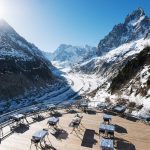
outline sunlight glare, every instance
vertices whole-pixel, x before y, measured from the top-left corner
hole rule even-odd
[[[5,10],[4,6],[0,1],[0,18],[5,18]]]

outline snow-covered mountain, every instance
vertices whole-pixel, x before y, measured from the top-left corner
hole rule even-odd
[[[96,56],[96,51],[97,51],[96,47],[92,47],[87,45],[85,45],[85,47],[74,46],[70,45],[62,44],[56,49],[57,50],[53,52],[55,53],[48,54],[45,56],[51,60],[56,61],[58,61],[67,65],[74,65],[78,63],[82,62],[91,58],[95,56]]]
[[[95,95],[92,99],[97,100],[101,99],[101,101],[105,101],[109,97],[110,99],[114,99],[123,98],[127,99],[130,101],[134,101],[137,103],[143,104],[145,106],[142,108],[148,107],[147,111],[150,110],[150,97],[149,88],[150,90],[149,81],[150,76],[149,71],[149,63],[146,62],[150,60],[149,54],[150,50],[149,48],[145,50],[145,46],[146,47],[150,45],[150,19],[145,15],[144,11],[140,8],[139,8],[125,18],[125,22],[121,24],[115,26],[112,30],[104,39],[99,42],[97,54],[100,56],[95,57],[90,60],[86,61],[75,67],[75,71],[87,74],[95,74],[102,81],[98,88],[94,91]],[[132,60],[136,64],[134,68],[136,70],[136,74],[132,68],[131,72],[127,71],[123,71]],[[147,56],[145,61],[137,59],[140,57],[146,58],[142,55],[144,50],[147,52],[143,54]],[[119,74],[124,74],[124,75],[121,79]],[[127,76],[129,76],[131,80],[126,80]],[[138,69],[137,66],[140,62],[141,64]],[[115,79],[119,79],[116,81]]]
[[[95,73],[101,76],[109,78],[113,78],[120,69],[130,60],[138,53],[142,50],[143,50],[145,46],[149,45],[150,24],[149,22],[150,19],[146,16],[145,15],[144,11],[140,8],[139,8],[125,18],[125,22],[121,25],[125,26],[126,24],[126,28],[130,28],[132,32],[126,33],[129,36],[126,36],[126,42],[121,40],[125,37],[125,34],[123,34],[124,30],[120,30],[119,26],[118,25],[114,27],[110,33],[102,40],[99,42],[97,53],[101,56],[97,57],[94,57],[91,59],[82,63],[75,68],[78,72],[79,71],[86,73]],[[117,41],[117,37],[119,41],[118,47],[117,45],[113,46],[111,45],[113,44]],[[105,48],[100,46],[101,44],[99,43],[103,43],[103,47],[105,44]],[[149,23],[145,24],[145,20],[149,21],[148,22]],[[115,28],[115,33],[114,31]]]
[[[138,8],[138,9],[134,11],[126,17],[124,23],[121,23],[117,25],[115,25],[111,32],[107,35],[100,41],[98,45],[98,49],[97,53],[99,56],[104,54],[109,51],[118,47],[123,44],[131,42],[145,37],[148,32],[149,32],[150,28],[150,18],[148,18],[145,14],[143,9],[142,8]]]
[[[51,65],[50,61],[45,58],[40,50],[34,45],[28,42],[15,31],[6,21],[1,19],[0,22],[0,84],[0,99],[9,99],[24,93],[28,91],[27,90],[40,87],[41,86],[45,86],[45,83],[48,83],[55,79],[54,78],[52,74],[50,69],[52,65]]]

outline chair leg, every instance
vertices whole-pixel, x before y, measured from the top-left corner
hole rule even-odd
[[[31,140],[30,150],[31,150],[32,145],[32,141]]]
[[[70,134],[74,133],[72,132],[75,131],[75,128],[74,126]]]
[[[47,138],[50,144],[52,145],[52,144],[47,134]]]

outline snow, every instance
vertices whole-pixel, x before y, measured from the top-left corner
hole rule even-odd
[[[29,60],[33,59],[21,51],[16,50],[12,48],[8,50],[2,48],[0,51],[0,55],[1,59],[4,59],[5,56],[8,56],[17,58],[21,58],[23,60]]]
[[[129,101],[134,102],[139,105],[143,104],[144,107],[138,112],[133,112],[134,115],[145,115],[150,109],[150,97],[144,97],[139,94],[135,95],[134,91],[130,96],[125,93],[121,95],[111,95],[107,90],[110,85],[111,84],[107,81],[107,77],[100,76],[95,73],[89,75],[81,72],[77,72],[71,67],[75,66],[86,66],[88,71],[89,69],[90,71],[89,64],[92,64],[92,67],[99,67],[100,62],[105,61],[103,62],[112,63],[121,60],[136,54],[140,52],[146,45],[150,44],[149,40],[141,38],[141,39],[127,43],[123,44],[116,48],[112,48],[109,52],[104,54],[103,56],[97,57],[96,56],[93,48],[88,46],[84,47],[80,47],[68,45],[63,45],[57,49],[54,57],[58,56],[56,60],[51,63],[58,69],[53,69],[52,71],[55,76],[59,77],[62,82],[65,80],[64,84],[60,84],[60,85],[56,83],[44,89],[41,88],[41,91],[36,94],[32,94],[37,90],[33,88],[30,92],[26,91],[25,95],[30,95],[30,97],[19,98],[23,100],[16,105],[16,99],[8,101],[0,101],[0,108],[4,108],[9,107],[8,111],[11,110],[24,107],[25,106],[32,105],[34,101],[38,103],[42,102],[46,104],[49,103],[55,103],[62,102],[66,100],[68,101],[75,100],[79,95],[84,96],[91,92],[95,90],[99,87],[104,83],[106,84],[106,88],[99,89],[94,97],[88,97],[90,101],[90,106],[95,106],[99,103],[104,102],[108,99],[110,99],[112,103],[115,103],[117,98],[122,98],[129,99]],[[4,59],[3,56],[9,56],[19,58],[26,60],[32,59],[32,55],[30,57],[24,52],[20,50],[16,50],[12,48],[8,51],[2,48],[1,49],[0,54],[1,58],[0,59]],[[24,44],[21,40],[17,40],[17,38],[12,35],[10,35],[11,40],[18,44],[18,45],[32,54],[42,58],[43,58],[42,53],[33,45],[29,43],[29,45]],[[149,66],[144,66],[144,67],[140,74],[140,78],[141,86],[144,87],[148,78],[150,75]],[[140,16],[139,20],[132,20],[129,25],[135,26],[141,22],[144,18],[144,16]],[[88,60],[84,61],[84,57],[85,57],[87,53],[91,53],[92,57]],[[125,41],[129,37],[125,36],[120,40]],[[51,59],[48,54],[45,54],[47,58]],[[150,95],[150,89],[149,89],[147,95]],[[130,90],[130,86],[128,90]],[[9,103],[10,107],[8,105]]]
[[[124,44],[115,49],[112,50],[102,57],[101,59],[106,59],[108,63],[109,62],[114,61],[116,59],[121,58],[123,58],[121,57],[126,58],[133,55],[133,54],[137,54],[138,53],[144,48],[147,43],[147,40],[144,40],[142,37],[142,39],[132,42]]]
[[[139,20],[135,19],[129,22],[129,25],[135,26],[141,22],[145,17],[146,16],[142,16],[138,19]]]
[[[65,65],[65,68],[62,62],[62,64],[56,61],[52,61],[52,64],[57,67],[60,71],[61,72],[63,72],[63,74],[61,74],[65,79],[70,80],[74,83],[71,86],[71,87],[74,91],[79,93],[80,95],[83,94],[90,92],[94,90],[102,83],[102,79],[98,78],[97,76],[93,74],[94,75],[81,74],[76,72],[72,72],[71,68],[69,67],[71,66],[66,67]]]

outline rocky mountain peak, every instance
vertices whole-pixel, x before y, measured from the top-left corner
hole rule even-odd
[[[142,8],[138,8],[126,17],[124,23],[120,23],[120,24],[114,26],[111,32],[110,32],[101,40],[100,41],[98,45],[98,49],[97,53],[99,56],[104,54],[107,52],[108,52],[113,49],[118,47],[123,44],[126,43],[137,40],[143,38],[145,38],[150,28],[150,20],[145,14],[143,9]]]
[[[128,17],[125,18],[125,24],[130,24],[131,22],[131,25],[133,21],[137,21],[142,18],[142,19],[145,18],[145,13],[143,9],[141,8],[139,8],[137,9],[130,14],[126,16]]]

